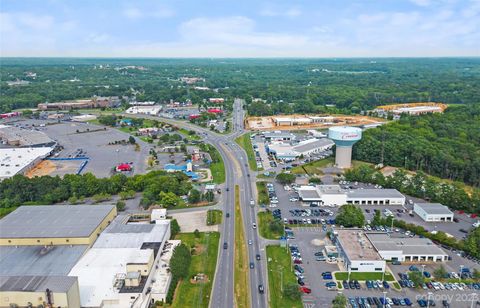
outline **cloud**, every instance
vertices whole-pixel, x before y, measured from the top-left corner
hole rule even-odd
[[[128,7],[124,9],[123,8],[122,15],[129,19],[134,20],[145,18],[167,18],[171,17],[175,15],[175,11],[169,8],[157,8],[141,9],[137,7]]]
[[[99,43],[103,43],[107,41],[111,38],[110,35],[104,33],[98,34],[99,33],[94,33],[90,35],[84,40],[88,43],[93,43],[97,44]]]
[[[274,47],[285,47],[294,44],[304,44],[308,39],[302,35],[293,35],[286,33],[260,32],[255,30],[255,22],[251,19],[241,16],[232,17],[215,19],[197,18],[190,20],[182,24],[179,29],[183,39],[191,42],[214,43],[218,43],[236,45]]]
[[[297,8],[293,7],[285,10],[276,9],[268,8],[261,10],[259,14],[262,16],[269,17],[287,17],[291,18],[296,17],[302,15],[302,11]]]
[[[431,0],[411,0],[409,1],[418,6],[425,7],[429,6],[433,3],[432,2]]]

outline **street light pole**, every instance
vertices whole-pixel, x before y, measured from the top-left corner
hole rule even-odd
[[[461,277],[463,272],[464,265],[460,265],[459,281],[460,282],[461,281]]]
[[[433,293],[429,292],[428,291],[427,302],[427,308],[431,307],[430,306],[430,295]]]
[[[383,291],[383,307],[385,308],[386,306],[386,297],[387,291]]]

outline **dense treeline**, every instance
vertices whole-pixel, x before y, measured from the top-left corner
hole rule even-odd
[[[369,166],[363,165],[359,167],[345,171],[345,178],[350,181],[358,181],[368,183],[378,184],[384,187],[396,189],[403,193],[408,195],[425,199],[443,204],[454,210],[463,210],[472,213],[480,214],[480,189],[474,189],[469,195],[460,183],[455,183],[451,184],[440,181],[419,171],[414,176],[408,176],[405,171],[398,169],[390,176],[385,176],[379,171]]]
[[[374,163],[400,167],[411,170],[419,170],[435,176],[462,182],[478,187],[480,186],[480,104],[448,108],[444,114],[434,114],[417,117],[413,116],[405,116],[399,120],[377,128],[365,131],[361,141],[354,148],[354,158]]]
[[[190,99],[196,104],[209,97],[243,97],[250,103],[252,98],[263,98],[267,103],[253,103],[249,110],[251,114],[275,114],[279,113],[340,111],[357,113],[381,104],[417,101],[440,101],[448,103],[476,103],[480,93],[480,60],[476,58],[435,59],[208,59],[15,59],[2,59],[0,90],[0,112],[22,107],[33,107],[40,102],[90,97],[94,95],[131,95],[135,92],[138,100],[151,100],[159,102],[172,100],[181,101]],[[185,85],[177,80],[183,76],[206,78],[194,85]],[[28,86],[9,86],[4,82],[17,79],[32,81]],[[217,90],[195,91],[193,86],[203,86]],[[28,77],[25,72],[37,73],[36,78]],[[324,106],[330,104],[337,105],[332,111]],[[125,66],[144,66],[141,69]]]
[[[47,176],[28,178],[22,175],[18,175],[0,182],[0,208],[7,208],[21,205],[22,204],[51,204],[65,201],[73,197],[80,199],[81,198],[102,194],[117,194],[126,191],[132,191],[143,192],[142,204],[146,206],[156,203],[163,204],[167,206],[174,206],[180,202],[180,196],[187,195],[192,188],[187,176],[181,173],[167,173],[163,171],[152,171],[146,174],[130,177],[120,174],[115,175],[109,178],[96,178],[93,174],[89,173],[82,175],[67,174],[63,178]]]

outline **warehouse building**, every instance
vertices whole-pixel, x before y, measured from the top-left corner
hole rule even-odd
[[[52,205],[48,206],[21,206],[7,216],[0,220],[0,246],[29,246],[48,245],[52,246],[57,245],[84,245],[91,246],[95,241],[103,230],[107,227],[117,214],[116,206],[112,205],[70,205],[66,206],[58,205]]]
[[[335,240],[339,253],[339,257],[343,258],[347,271],[356,272],[384,272],[386,267],[386,261],[382,259],[382,258],[376,250],[363,231],[359,229],[344,229],[335,231]]]
[[[334,144],[331,140],[326,138],[318,139],[313,138],[298,142],[297,144],[292,144],[281,142],[274,142],[267,145],[267,152],[272,155],[276,156],[276,159],[290,161],[302,156],[306,157],[326,151],[332,148]]]
[[[454,213],[447,207],[439,203],[415,203],[413,209],[416,214],[420,216],[424,221],[429,222],[453,222]]]
[[[292,141],[296,139],[296,137],[294,134],[290,133],[284,133],[279,131],[277,132],[268,132],[263,134],[264,137],[266,141],[270,142],[275,141]]]
[[[396,190],[394,189],[363,189],[347,190],[343,189],[338,185],[319,185],[315,186],[302,186],[298,188],[299,199],[305,202],[317,202],[321,205],[328,206],[338,206],[346,204],[367,205],[401,205],[405,203],[405,196]]]
[[[33,168],[44,159],[50,155],[55,148],[49,147],[44,147],[34,148],[28,147],[30,148],[0,148],[0,181],[13,176],[17,174],[22,174],[32,169]]]
[[[80,298],[78,281],[76,277],[60,276],[0,276],[0,295],[1,307],[48,307],[75,308],[80,307]]]
[[[171,274],[166,270],[169,260],[161,259],[167,254],[173,252],[173,245],[167,242],[170,236],[170,220],[155,220],[155,224],[145,223],[127,223],[125,216],[119,216],[112,223],[100,236],[93,246],[70,271],[69,276],[78,277],[82,307],[101,307],[107,304],[123,307],[144,307],[146,303],[165,299],[171,279]]]
[[[6,145],[18,147],[50,147],[55,146],[56,142],[50,138],[44,133],[39,131],[25,129],[14,126],[4,125],[0,125],[0,143]]]
[[[448,260],[448,255],[441,248],[434,244],[431,240],[426,238],[406,237],[392,237],[384,233],[366,233],[367,237],[384,260],[412,262],[443,262]]]

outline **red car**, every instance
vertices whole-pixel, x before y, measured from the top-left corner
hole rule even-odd
[[[311,293],[311,289],[307,287],[303,286],[302,286],[299,288],[302,293],[309,294]]]
[[[302,264],[302,261],[298,259],[295,259],[294,262],[294,264]]]

